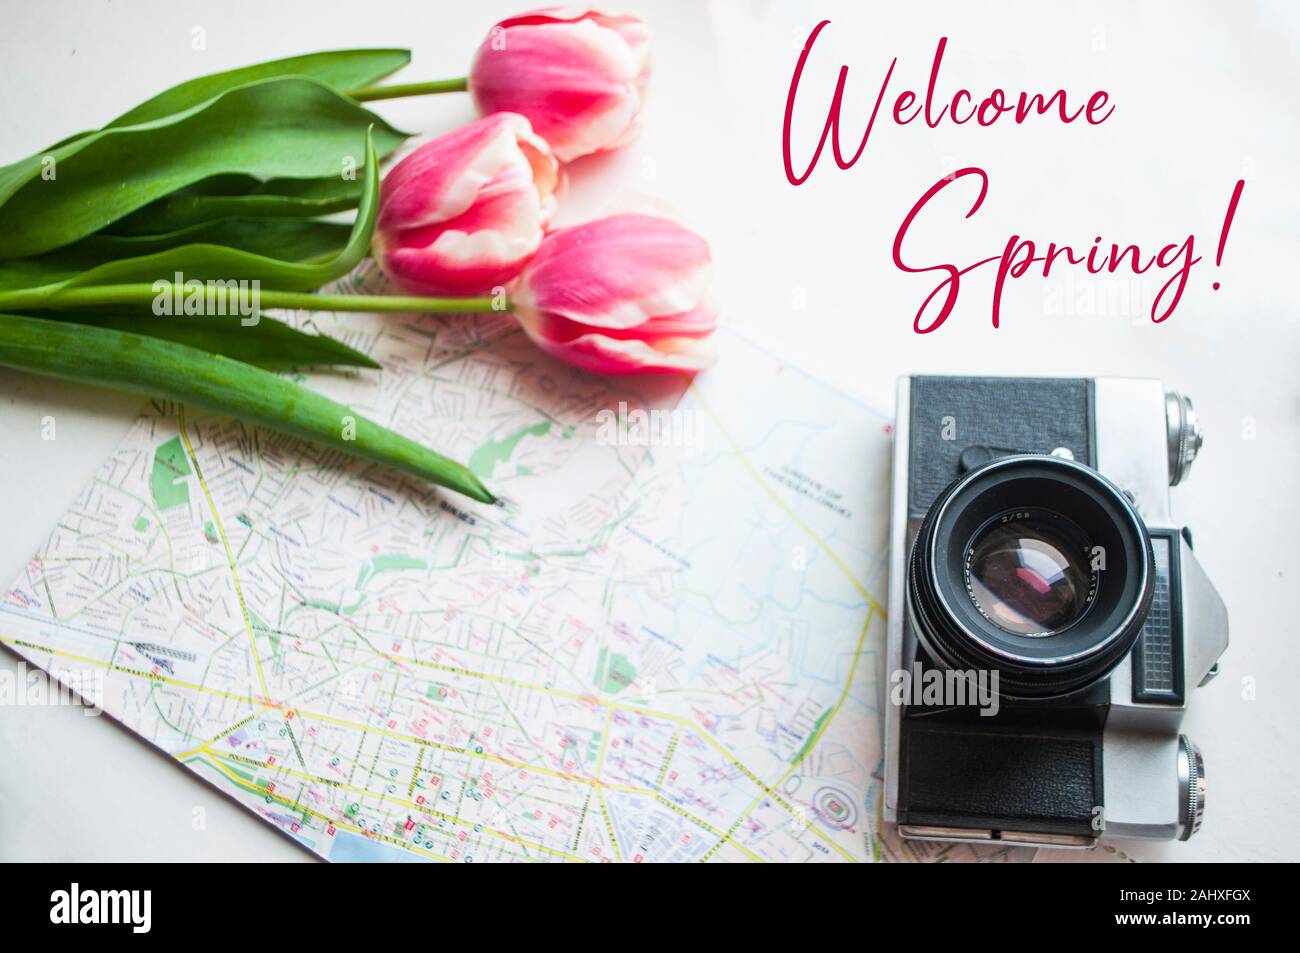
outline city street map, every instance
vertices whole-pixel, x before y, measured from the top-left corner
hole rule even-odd
[[[754,861],[1027,860],[1032,851],[902,843],[881,833],[881,726],[890,420],[731,332],[719,334],[720,364],[695,379],[603,379],[544,359],[508,315],[430,317],[316,314],[291,316],[293,324],[339,337],[379,361],[384,369],[312,374],[309,383],[365,416],[465,462],[503,499],[490,507],[329,449],[167,402],[151,402],[1,600],[0,641],[82,693],[123,725],[311,851],[334,861]],[[382,291],[382,279],[364,270],[347,288]]]

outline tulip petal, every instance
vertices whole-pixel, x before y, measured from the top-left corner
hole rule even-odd
[[[385,176],[381,191],[381,208],[378,223],[379,229],[408,228],[447,220],[467,211],[485,185],[521,152],[527,157],[541,194],[550,195],[558,183],[558,167],[545,141],[536,136],[526,118],[512,113],[496,113],[437,138],[421,146],[392,168]]]
[[[584,370],[606,374],[639,374],[688,373],[705,369],[716,362],[716,352],[711,339],[689,337],[665,338],[652,344],[638,339],[618,339],[593,331],[563,343],[536,337],[532,338],[542,350],[561,361]]]
[[[371,243],[376,258],[389,277],[407,292],[431,295],[469,295],[485,293],[513,279],[541,242],[545,225],[553,211],[560,172],[555,157],[522,116],[500,112],[420,146],[390,170],[383,183],[378,224]]]
[[[710,365],[716,359],[711,337],[717,326],[717,310],[706,294],[710,262],[708,245],[700,236],[674,221],[652,215],[628,213],[548,233],[520,275],[511,296],[516,317],[531,339],[548,354],[579,368],[607,374],[694,372]]]
[[[634,134],[649,72],[649,33],[637,17],[607,15],[579,8],[539,11],[504,20],[477,50],[470,72],[470,90],[482,113],[505,110],[525,114],[562,162],[617,146]]]
[[[518,157],[483,188],[474,204],[462,214],[443,222],[388,234],[376,233],[374,248],[390,277],[408,291],[434,295],[472,294],[503,284],[515,276],[537,247],[542,237],[542,210],[524,158]]]
[[[708,243],[697,234],[667,219],[631,212],[548,233],[523,275],[515,294],[516,300],[532,310],[603,328],[632,328],[656,317],[689,313],[700,305],[707,290],[711,267]]]
[[[588,334],[597,334],[615,340],[643,340],[652,343],[665,339],[689,337],[706,337],[718,329],[717,310],[711,303],[685,313],[657,317],[628,328],[597,327],[581,323],[553,314],[534,311],[526,306],[519,309],[531,326],[530,333],[537,337],[543,337],[557,345],[566,344]]]
[[[650,33],[644,22],[638,16],[631,14],[608,14],[590,7],[552,7],[529,12],[505,19],[497,25],[502,28],[509,28],[514,26],[571,23],[587,20],[618,33],[633,52],[639,73],[644,77],[649,65]]]

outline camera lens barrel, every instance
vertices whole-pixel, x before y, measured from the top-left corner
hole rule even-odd
[[[919,640],[937,663],[952,670],[997,670],[1001,695],[1023,698],[1057,697],[1084,688],[1108,674],[1130,651],[1143,625],[1156,587],[1151,542],[1143,522],[1124,493],[1090,467],[1057,456],[1019,455],[998,458],[963,475],[937,497],[919,528],[908,565],[907,598],[909,616]]]

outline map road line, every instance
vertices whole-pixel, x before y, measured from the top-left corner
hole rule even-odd
[[[250,648],[263,694],[267,699],[271,697],[259,657],[244,595],[238,577],[235,561],[219,515],[187,433],[184,404],[178,404],[178,428],[188,455],[207,502],[229,563],[234,588],[239,602],[244,624],[250,643]]]
[[[834,550],[805,522],[793,510],[771,487],[762,477],[713,409],[705,400],[692,379],[688,379],[688,386],[720,431],[733,451],[753,478],[766,493],[828,556],[875,611],[885,618],[884,610]]]

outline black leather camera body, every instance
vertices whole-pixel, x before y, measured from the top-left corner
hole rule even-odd
[[[1227,611],[1193,555],[1190,533],[1169,516],[1169,488],[1183,480],[1202,443],[1192,402],[1152,380],[911,377],[899,381],[893,474],[887,667],[891,688],[885,722],[885,817],[907,838],[1089,847],[1102,836],[1185,840],[1199,827],[1205,806],[1205,773],[1200,751],[1178,730],[1192,690],[1212,677],[1227,642]]]

